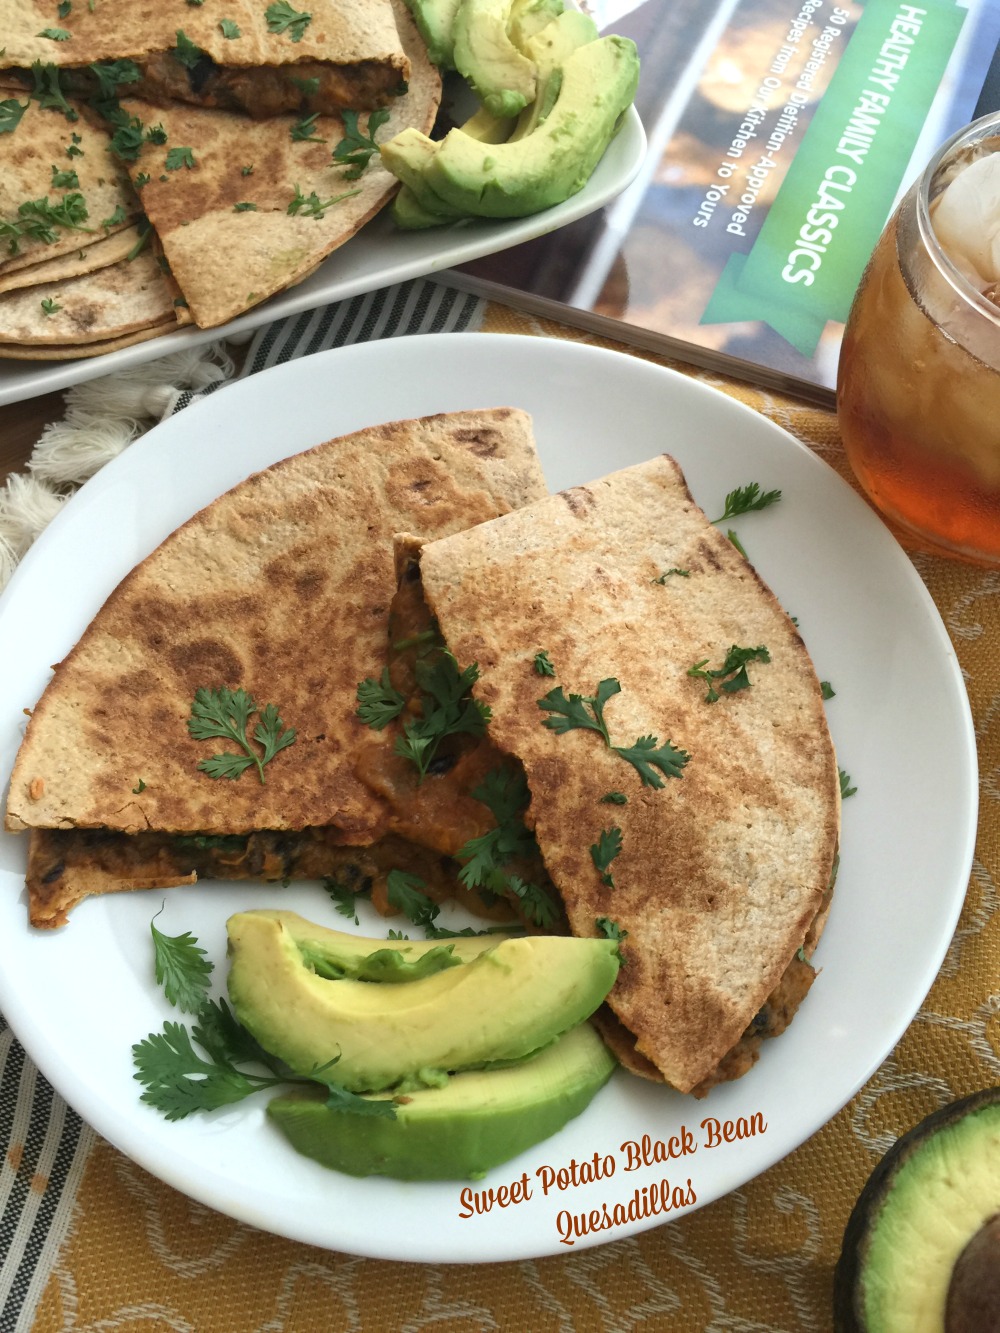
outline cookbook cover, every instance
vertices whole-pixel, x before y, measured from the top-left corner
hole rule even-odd
[[[649,0],[637,6],[611,1],[593,8],[602,28],[631,36],[639,46],[643,68],[637,105],[650,142],[644,169],[631,187],[600,212],[566,229],[458,269],[456,281],[536,312],[824,402],[831,398],[844,322],[870,252],[899,195],[944,140],[963,124],[1000,104],[997,94],[1000,0],[925,0],[917,5],[894,0],[728,0],[709,6],[698,0]]]

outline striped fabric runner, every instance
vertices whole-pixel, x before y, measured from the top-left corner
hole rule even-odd
[[[0,1014],[0,1314],[0,1333],[28,1333],[36,1306],[71,1220],[76,1188],[96,1135],[43,1079]],[[243,376],[298,357],[346,344],[409,334],[478,330],[483,320],[485,301],[424,279],[388,288],[273,323],[256,332],[247,353]],[[177,412],[206,393],[216,391],[224,381],[201,393],[183,393],[173,411]]]

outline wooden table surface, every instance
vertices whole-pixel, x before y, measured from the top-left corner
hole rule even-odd
[[[64,397],[62,392],[55,392],[17,403],[0,407],[0,484],[12,472],[21,470],[46,424],[60,419],[64,411]]]

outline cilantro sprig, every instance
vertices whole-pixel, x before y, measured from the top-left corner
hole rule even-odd
[[[780,488],[762,492],[759,483],[751,482],[745,486],[736,488],[727,493],[722,515],[711,521],[716,524],[749,512],[760,511],[780,501],[782,494]]]
[[[135,1080],[144,1086],[139,1099],[162,1113],[170,1121],[182,1120],[192,1113],[209,1111],[238,1102],[259,1091],[292,1083],[319,1084],[326,1089],[328,1109],[368,1115],[395,1117],[392,1099],[368,1099],[341,1089],[327,1076],[340,1056],[310,1071],[308,1078],[293,1076],[281,1062],[267,1052],[239,1022],[225,1000],[208,998],[207,990],[212,964],[189,931],[171,938],[152,925],[156,977],[170,1003],[196,1016],[190,1029],[178,1020],[165,1021],[161,1030],[132,1045]]]
[[[369,677],[358,684],[357,691],[358,708],[355,713],[361,721],[374,730],[381,730],[401,713],[406,703],[404,696],[392,686],[388,668],[384,668],[379,681]]]
[[[221,738],[231,740],[243,753],[224,752],[199,762],[198,768],[213,778],[236,779],[252,765],[256,767],[261,784],[265,784],[264,765],[296,740],[295,728],[283,729],[284,724],[275,705],[269,703],[261,709],[249,694],[241,688],[234,691],[224,687],[217,689],[200,688],[196,692],[187,724],[189,732],[195,740]],[[251,737],[260,748],[259,752],[251,743],[246,731],[254,714],[259,717]]]
[[[747,670],[748,664],[753,661],[769,663],[771,659],[766,646],[748,647],[733,645],[729,650],[721,666],[713,669],[707,666],[709,659],[702,659],[687,670],[689,676],[702,678],[708,682],[709,687],[705,696],[706,702],[715,702],[721,697],[719,691],[731,694],[750,688],[751,684]]]
[[[620,746],[612,743],[604,714],[604,705],[622,689],[617,678],[605,678],[598,685],[595,695],[587,696],[571,693],[568,697],[559,685],[537,702],[537,706],[551,715],[542,721],[545,726],[559,734],[578,729],[592,730],[601,735],[608,747],[636,769],[643,784],[658,789],[664,786],[663,777],[679,777],[690,758],[688,753],[669,742],[659,745],[657,737],[650,735],[640,736],[632,746]]]
[[[358,112],[346,109],[342,113],[345,135],[332,151],[333,163],[349,168],[344,173],[344,178],[350,180],[359,178],[370,163],[371,157],[380,151],[374,137],[377,130],[388,121],[390,113],[387,109],[381,108],[371,112],[368,117],[366,133],[362,134],[358,124]]]
[[[61,200],[50,202],[48,196],[40,199],[26,201],[21,204],[14,219],[0,219],[0,244],[5,244],[10,254],[18,254],[22,240],[36,240],[49,245],[56,240],[60,229],[87,232],[92,230],[83,225],[90,218],[83,194],[74,191],[63,196]]]
[[[602,884],[609,888],[614,888],[614,880],[609,868],[613,860],[620,854],[622,847],[622,829],[616,825],[610,828],[602,830],[596,843],[591,845],[590,851],[592,860],[600,876]]]
[[[269,4],[265,12],[268,30],[274,33],[283,34],[287,32],[293,42],[300,42],[312,18],[311,12],[297,11],[285,0],[275,0],[275,3]]]
[[[17,127],[30,102],[21,103],[15,98],[11,98],[0,101],[0,134],[13,132]]]
[[[417,768],[420,782],[427,776],[443,739],[455,735],[483,736],[491,714],[489,707],[472,697],[470,692],[479,675],[476,663],[460,671],[454,656],[443,650],[431,660],[418,661],[415,668],[417,682],[421,689],[420,715],[404,722],[402,735],[396,738],[395,752],[412,762]]]

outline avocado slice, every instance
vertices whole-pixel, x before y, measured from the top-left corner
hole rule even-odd
[[[408,127],[380,146],[380,153],[383,164],[410,190],[416,202],[424,212],[438,217],[443,221],[454,221],[469,215],[466,211],[448,204],[435,193],[426,180],[426,168],[437,149],[437,143],[414,127]]]
[[[426,45],[430,61],[441,69],[454,69],[454,45],[453,34],[454,24],[461,0],[406,0],[407,6]]]
[[[537,72],[537,93],[535,101],[522,111],[508,139],[520,139],[531,133],[547,118],[561,91],[563,63],[574,50],[599,38],[599,31],[594,20],[580,10],[567,10],[553,19],[525,43],[526,53],[535,61]]]
[[[228,989],[235,1015],[265,1050],[282,1060],[293,1072],[309,1077],[325,1065],[324,1079],[355,1093],[439,1083],[448,1072],[525,1058],[594,1013],[613,985],[620,965],[614,940],[543,936],[507,938],[458,965],[403,984],[387,985],[351,979],[327,980],[307,966],[295,937],[275,914],[243,912],[227,921],[230,958]]]
[[[834,1284],[834,1325],[838,1333],[955,1333],[965,1330],[987,1333],[998,1326],[1000,1304],[1000,1088],[993,1087],[973,1094],[935,1112],[899,1139],[875,1169],[857,1201],[846,1228]]]
[[[514,45],[531,58],[532,54],[526,44],[554,19],[564,12],[564,0],[513,0],[508,26],[509,34]]]
[[[562,202],[584,186],[617,130],[622,116],[634,99],[640,66],[635,45],[630,39],[612,34],[574,49],[563,62],[560,90],[551,111],[533,132],[515,141],[487,146],[453,128],[428,156],[423,171],[425,184],[448,205],[473,215],[496,217],[524,216]]]
[[[501,117],[514,116],[534,100],[536,88],[535,64],[512,42],[508,29],[511,17],[512,0],[461,0],[453,25],[453,55],[455,67],[468,81],[488,112]]]
[[[432,212],[421,203],[412,189],[406,185],[401,185],[393,199],[391,207],[391,216],[396,226],[403,230],[419,230],[450,225],[457,221],[456,217]]]
[[[589,1023],[583,1023],[528,1060],[504,1069],[457,1073],[444,1086],[419,1090],[398,1099],[394,1119],[327,1109],[322,1090],[305,1090],[271,1099],[266,1112],[298,1151],[329,1168],[356,1176],[383,1175],[405,1180],[441,1180],[477,1178],[553,1134],[581,1112],[613,1073],[616,1062]]]

